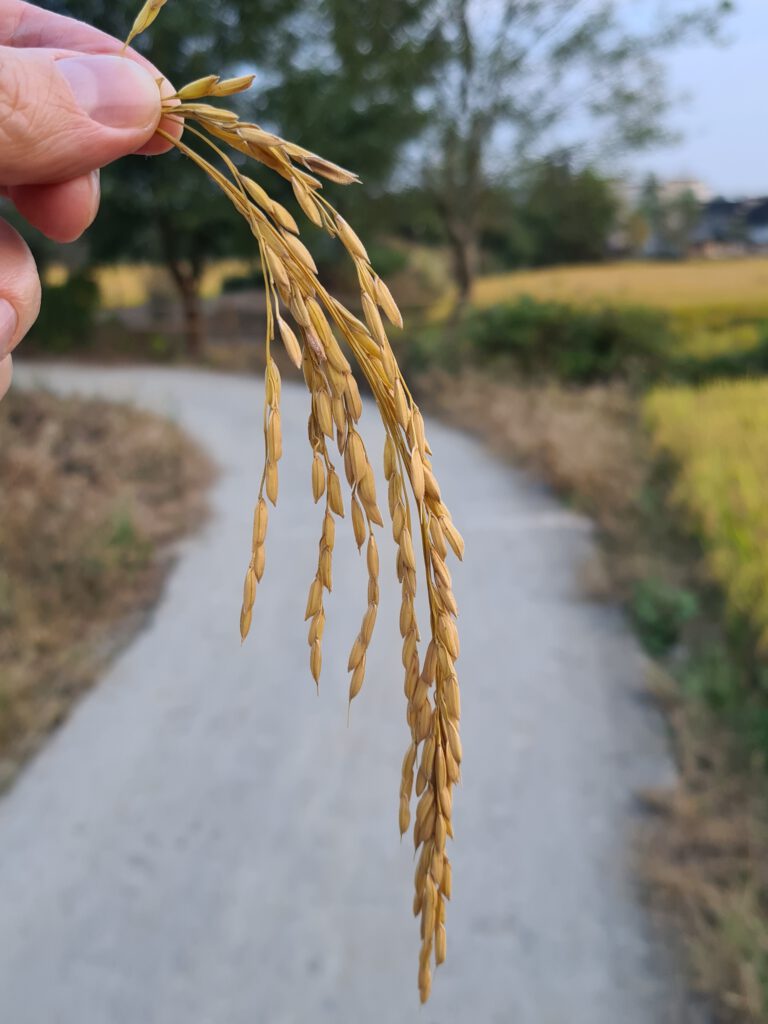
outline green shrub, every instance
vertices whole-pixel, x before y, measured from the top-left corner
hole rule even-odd
[[[753,347],[719,352],[707,357],[699,357],[692,355],[675,357],[670,360],[667,376],[674,380],[691,384],[700,384],[706,381],[768,375],[768,326],[761,324],[759,339]]]
[[[90,345],[96,312],[99,306],[99,293],[97,284],[85,273],[74,273],[64,284],[53,286],[44,286],[40,315],[30,334],[30,347],[42,352],[63,353]]]
[[[768,754],[768,669],[764,664],[746,665],[740,653],[727,641],[714,641],[695,651],[680,673],[681,687],[686,696],[702,703],[719,717],[739,739],[738,749],[747,753],[758,752],[764,757]]]
[[[713,328],[691,325],[674,317],[673,326],[677,335],[680,354],[702,359],[706,359],[726,353],[744,352],[754,348],[760,342],[766,331],[766,323],[765,319],[743,323],[733,323]]]
[[[732,710],[743,704],[746,688],[743,673],[731,651],[723,644],[717,643],[697,651],[685,666],[681,674],[681,684],[685,694],[703,702],[713,710],[720,711]]]
[[[690,591],[676,587],[660,579],[650,578],[638,582],[635,586],[630,607],[631,617],[643,645],[650,654],[657,656],[665,655],[680,639],[683,628],[698,612],[698,602],[696,596]]]
[[[469,357],[475,362],[508,361],[521,373],[534,376],[552,375],[567,382],[584,383],[615,378],[635,379],[657,376],[663,367],[672,344],[672,335],[666,314],[651,309],[626,307],[582,308],[554,302],[542,302],[524,296],[515,303],[501,305],[472,313],[464,324]]]
[[[380,243],[375,243],[368,246],[368,251],[372,264],[376,269],[377,274],[384,279],[390,278],[406,269],[409,262],[408,253],[402,249]]]
[[[232,275],[223,279],[221,286],[221,292],[224,294],[232,294],[250,290],[260,290],[264,288],[264,283],[263,274],[260,267],[247,274]]]

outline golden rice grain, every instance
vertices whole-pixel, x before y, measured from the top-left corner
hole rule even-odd
[[[188,84],[177,92],[178,98],[182,101],[192,101],[210,95],[212,87],[219,81],[219,76],[215,75],[207,75]]]
[[[362,508],[356,496],[353,496],[351,500],[351,513],[354,535],[359,550],[365,542],[367,534],[364,516]]]
[[[291,360],[297,368],[301,368],[302,360],[302,355],[300,346],[297,337],[289,325],[282,318],[278,318],[278,324],[281,338],[287,353]]]
[[[147,0],[137,16],[129,33],[124,44],[124,48],[128,46],[135,37],[147,29],[154,21],[167,0]]]
[[[325,469],[322,460],[319,455],[315,453],[312,466],[312,485],[313,497],[316,504],[325,492]]]
[[[256,75],[250,74],[226,79],[221,79],[216,82],[211,90],[210,95],[216,97],[225,97],[239,93],[248,90],[253,83]]]

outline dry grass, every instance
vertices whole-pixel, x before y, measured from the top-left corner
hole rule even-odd
[[[169,544],[199,521],[203,512],[203,490],[211,470],[201,453],[171,423],[131,409],[99,402],[59,399],[43,393],[10,394],[0,405],[0,663],[0,781],[8,781],[19,764],[35,750],[48,732],[62,721],[79,695],[89,686],[114,645],[158,594],[169,560]]]
[[[649,447],[640,426],[641,414],[637,400],[622,383],[601,384],[583,388],[569,387],[556,382],[535,382],[493,377],[478,371],[466,370],[456,378],[435,370],[418,380],[419,393],[428,411],[482,438],[496,453],[527,469],[598,523],[602,544],[591,559],[582,566],[580,582],[584,593],[595,600],[629,601],[636,581],[668,570],[666,557],[653,538],[645,533],[639,499],[649,472]]]
[[[643,447],[637,431],[637,407],[629,392],[621,385],[597,385],[580,390],[555,383],[529,383],[496,379],[480,372],[464,371],[457,379],[435,370],[419,380],[419,391],[430,410],[484,438],[495,450],[532,470],[561,494],[573,499],[609,530],[625,519],[633,506],[645,474]]]
[[[681,699],[679,685],[655,667],[650,684],[671,723],[681,781],[675,790],[643,794],[645,806],[652,815],[639,840],[639,870],[655,907],[683,935],[695,988],[716,1002],[719,1020],[735,1024],[764,1024],[768,1018],[768,834],[765,799],[765,766],[759,758],[745,766],[743,757],[716,722],[698,705]]]

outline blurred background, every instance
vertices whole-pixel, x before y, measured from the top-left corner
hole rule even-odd
[[[768,712],[768,150],[761,128],[767,76],[768,6],[759,0],[172,0],[138,46],[178,86],[206,74],[257,73],[253,90],[237,100],[239,113],[361,174],[361,187],[327,186],[331,200],[358,231],[406,316],[391,342],[424,410],[528,472],[514,486],[553,490],[578,520],[596,523],[595,541],[571,572],[575,602],[621,607],[633,633],[626,651],[644,651],[641,690],[657,699],[676,764],[674,784],[625,787],[621,800],[642,806],[641,828],[632,830],[632,876],[678,950],[688,1002],[649,1001],[633,1016],[585,1016],[589,1021],[768,1021],[768,896],[765,789]],[[44,279],[43,312],[17,359],[24,388],[0,405],[0,783],[8,784],[143,622],[161,593],[180,542],[212,515],[208,494],[222,464],[190,429],[179,397],[138,409],[135,390],[96,386],[99,397],[71,397],[78,384],[148,366],[184,376],[192,368],[235,373],[252,384],[254,416],[258,416],[265,297],[252,239],[229,205],[186,159],[175,153],[157,159],[129,158],[103,171],[101,214],[85,238],[66,248],[46,242],[4,207],[31,245]],[[330,289],[354,308],[356,279],[339,246],[310,226],[302,232]],[[134,10],[105,0],[50,0],[47,6],[123,37]],[[479,532],[513,513],[492,488],[464,511]],[[509,1017],[478,1002],[476,1020],[566,1021],[565,1010]],[[275,198],[294,208],[282,180],[266,171],[257,177]],[[462,592],[464,606],[481,599],[482,577]],[[492,569],[511,584],[516,563],[502,559]],[[533,665],[550,640],[529,636]],[[262,1008],[264,1021],[306,1018]],[[624,718],[605,726],[619,743]],[[495,976],[500,1005],[507,1005],[503,976]],[[38,366],[46,387],[29,390]]]

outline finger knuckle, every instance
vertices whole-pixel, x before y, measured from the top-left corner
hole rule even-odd
[[[8,59],[0,56],[0,80],[2,84],[0,91],[0,140],[0,144],[8,141],[10,136],[15,133],[13,126],[16,113],[21,101],[21,81]]]

